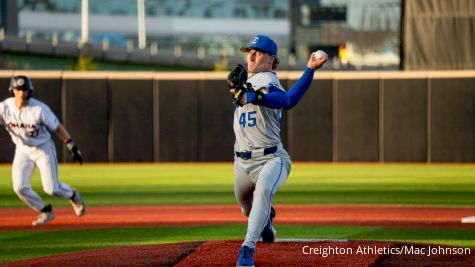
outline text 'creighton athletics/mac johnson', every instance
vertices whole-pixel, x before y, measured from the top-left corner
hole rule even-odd
[[[326,258],[331,255],[405,255],[424,255],[428,256],[437,255],[462,255],[471,254],[470,248],[451,247],[433,246],[422,247],[414,246],[407,246],[405,245],[400,247],[392,247],[388,246],[384,247],[372,246],[358,246],[357,248],[332,246],[320,246],[316,247],[306,246],[302,246],[302,253],[306,255],[319,255]]]

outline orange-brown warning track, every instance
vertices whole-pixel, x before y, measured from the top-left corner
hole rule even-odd
[[[444,266],[455,266],[459,267],[470,266],[475,262],[475,248],[456,256],[442,253],[428,256],[431,246],[420,244],[407,244],[373,241],[305,241],[299,242],[279,242],[271,244],[258,243],[255,259],[256,266]],[[55,208],[56,219],[48,225],[39,227],[32,227],[31,222],[37,214],[27,208],[12,209],[8,208],[0,209],[0,231],[28,230],[79,229],[83,228],[169,226],[185,225],[189,226],[246,223],[246,220],[236,205],[208,206],[163,206],[129,207],[88,207],[86,216],[77,218],[71,208]],[[233,241],[213,241],[100,249],[19,261],[0,265],[5,266],[182,266],[234,266],[241,241]],[[449,208],[392,206],[276,205],[277,217],[274,224],[320,225],[374,226],[467,229],[475,229],[475,224],[461,224],[461,218],[475,215],[475,208]],[[305,246],[312,248],[326,248],[331,253],[325,258],[320,254],[307,254],[302,250]],[[402,248],[406,246],[406,252],[422,251],[426,254],[409,253],[397,255],[376,249]],[[358,253],[358,249],[369,249],[368,253]],[[432,246],[433,248],[444,251],[446,247]]]
[[[246,218],[241,214],[238,205],[209,205],[205,206],[138,206],[116,207],[88,207],[86,217],[75,217],[72,208],[55,208],[56,219],[46,226],[36,227],[31,226],[31,222],[35,219],[37,214],[28,208],[0,208],[0,230],[55,229],[70,229],[116,227],[172,226],[182,225],[189,226],[246,223]],[[459,229],[475,229],[475,224],[461,224],[461,218],[475,215],[475,208],[452,208],[405,206],[370,206],[364,205],[360,206],[314,205],[276,205],[277,215],[275,224],[300,225],[334,225],[363,226],[414,227],[446,228]]]

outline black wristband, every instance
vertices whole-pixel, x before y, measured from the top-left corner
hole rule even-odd
[[[254,104],[262,106],[264,105],[264,100],[265,96],[263,92],[257,91],[253,92],[255,93],[255,97]]]
[[[64,143],[64,144],[68,144],[74,141],[70,138],[71,139],[66,140]]]

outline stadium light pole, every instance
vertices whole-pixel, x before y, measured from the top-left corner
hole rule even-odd
[[[146,38],[145,19],[145,15],[144,0],[137,0],[137,4],[138,22],[138,48],[143,50],[146,46]]]
[[[405,14],[406,16],[405,10],[406,4],[406,0],[401,0],[400,20],[400,26],[399,33],[400,41],[399,39],[400,53],[400,59],[399,70],[405,70],[405,52],[404,48],[405,42],[404,32],[405,26]]]
[[[81,15],[81,41],[80,39],[81,46],[83,46],[88,43],[89,29],[89,0],[82,0]]]

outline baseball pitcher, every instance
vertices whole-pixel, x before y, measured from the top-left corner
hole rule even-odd
[[[234,175],[234,190],[236,199],[240,206],[243,214],[248,217],[248,226],[246,236],[238,255],[237,266],[254,266],[254,257],[256,242],[261,239],[265,243],[272,243],[275,239],[276,232],[272,224],[276,214],[272,204],[272,198],[277,191],[287,180],[291,167],[291,159],[283,147],[280,137],[280,126],[283,110],[290,109],[298,103],[312,82],[315,70],[321,67],[327,60],[326,54],[321,58],[315,58],[313,52],[308,62],[305,72],[289,91],[283,89],[275,72],[279,62],[277,55],[277,45],[272,39],[264,35],[256,35],[247,45],[240,50],[247,53],[247,72],[243,65],[236,66],[228,76],[228,83],[235,107],[233,127],[236,139],[234,147],[235,152]]]
[[[33,87],[31,80],[26,76],[15,76],[11,78],[9,90],[12,96],[0,103],[0,125],[3,125],[11,136],[12,140],[16,146],[12,169],[13,188],[18,197],[39,214],[38,218],[32,222],[33,226],[42,225],[47,223],[55,218],[51,204],[47,205],[31,187],[30,181],[36,165],[40,173],[43,189],[48,194],[60,198],[69,199],[77,216],[85,215],[85,207],[84,202],[77,190],[64,183],[60,182],[58,178],[58,172],[56,150],[49,132],[55,133],[64,143],[75,161],[83,162],[81,152],[72,140],[71,136],[46,104],[32,97]]]

